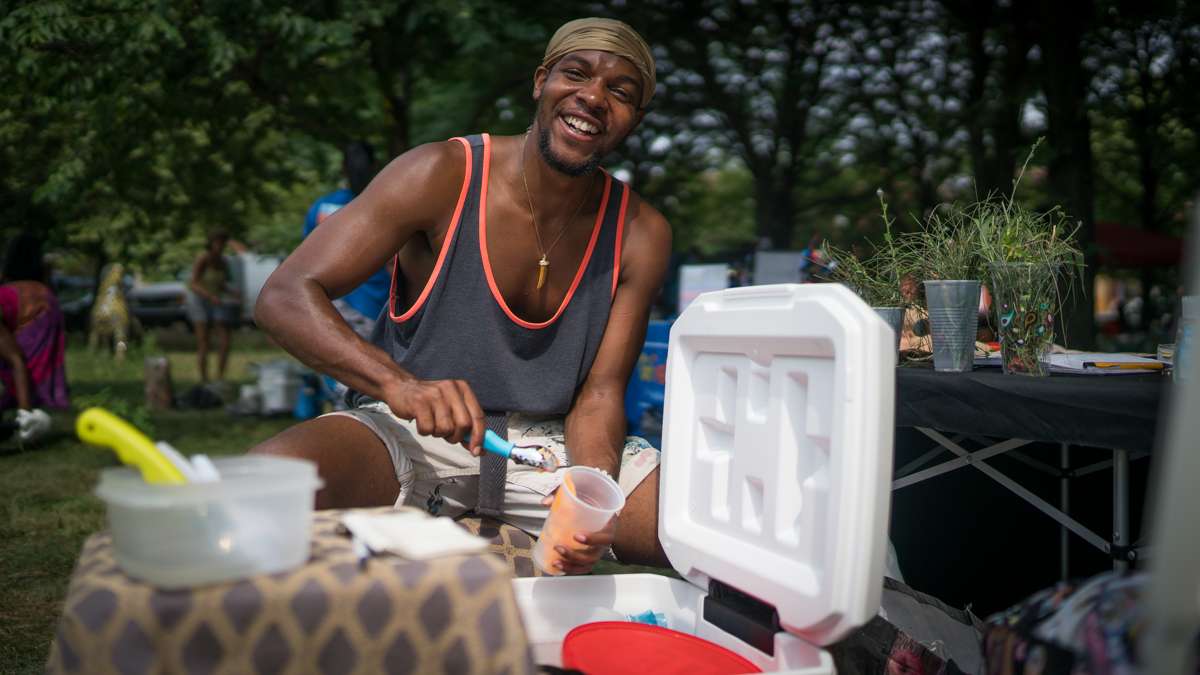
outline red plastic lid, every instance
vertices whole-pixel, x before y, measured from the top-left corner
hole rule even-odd
[[[763,671],[750,661],[723,647],[685,633],[657,626],[627,622],[614,621],[588,623],[574,628],[565,636],[562,646],[563,668],[579,670],[591,675],[622,675],[639,672],[688,675],[731,675],[743,673],[758,673]]]

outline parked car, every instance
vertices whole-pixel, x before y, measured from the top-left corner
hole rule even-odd
[[[190,267],[179,272],[174,280],[155,282],[137,282],[131,277],[126,277],[123,284],[130,311],[144,327],[164,327],[182,323],[191,329],[191,324],[186,311],[188,284],[191,272]],[[237,323],[253,324],[253,311],[259,293],[266,280],[283,259],[278,256],[266,256],[247,252],[225,257],[231,269],[232,284],[239,289],[240,304]],[[69,330],[87,331],[91,309],[94,302],[94,278],[89,276],[54,274],[50,283],[57,296]]]
[[[177,280],[147,283],[136,283],[126,289],[126,297],[131,313],[136,317],[143,327],[170,326],[183,321],[191,329],[191,324],[186,312],[187,292],[187,279],[190,274],[190,270],[180,274]]]
[[[231,265],[235,285],[240,289],[241,299],[241,320],[248,324],[253,323],[254,309],[259,294],[267,279],[282,262],[282,256],[260,255],[249,251],[232,256]]]
[[[69,275],[54,273],[51,278],[50,285],[58,300],[60,308],[64,315],[67,331],[82,331],[87,329],[90,310],[94,301],[94,289],[95,279],[89,276],[75,275]]]

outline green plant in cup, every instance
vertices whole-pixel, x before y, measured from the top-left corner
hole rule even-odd
[[[822,245],[831,262],[826,280],[845,285],[856,293],[869,305],[876,308],[905,308],[912,303],[902,292],[902,281],[913,272],[914,265],[902,240],[892,232],[893,219],[889,216],[887,203],[883,191],[879,190],[877,194],[881,204],[884,227],[883,241],[868,255],[861,258],[852,251],[834,246],[827,241]]]
[[[1024,207],[1013,199],[1021,177],[1036,147],[1036,143],[1014,183],[1013,193],[1003,199],[989,199],[970,205],[967,212],[975,227],[979,253],[988,269],[1001,346],[1002,364],[1006,373],[1047,375],[1046,359],[1054,341],[1055,317],[1073,290],[1084,260],[1067,217],[1058,206],[1041,213]]]
[[[936,206],[920,225],[917,231],[905,235],[902,247],[908,250],[917,274],[921,280],[983,280],[976,231],[969,208],[950,203]]]

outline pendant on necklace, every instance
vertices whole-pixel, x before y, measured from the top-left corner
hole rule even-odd
[[[544,286],[548,272],[549,262],[544,254],[538,262],[538,271],[536,287],[539,291]]]

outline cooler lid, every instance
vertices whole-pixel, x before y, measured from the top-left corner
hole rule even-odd
[[[892,458],[896,340],[891,328],[846,287],[833,284],[790,284],[737,288],[700,295],[683,313],[671,329],[667,365],[659,523],[660,538],[673,567],[692,583],[707,590],[712,578],[775,607],[783,628],[818,646],[830,644],[878,613],[886,551]]]

